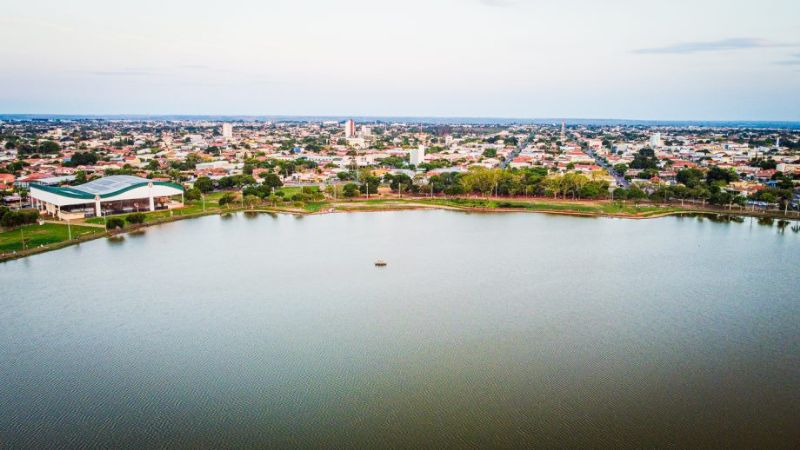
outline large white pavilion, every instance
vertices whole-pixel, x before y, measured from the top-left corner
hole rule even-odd
[[[135,211],[153,211],[157,209],[169,209],[182,206],[184,189],[180,185],[168,182],[155,181],[135,176],[123,175],[115,175],[94,180],[78,186],[61,186],[61,187],[31,184],[29,196],[34,207],[55,217],[65,220]],[[179,202],[172,197],[181,197]]]

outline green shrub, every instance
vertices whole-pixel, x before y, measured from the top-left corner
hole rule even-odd
[[[16,211],[12,211],[7,209],[0,211],[0,226],[7,228],[14,228],[22,225],[35,223],[39,218],[39,211],[35,209],[24,209]]]
[[[357,184],[349,183],[344,186],[343,190],[343,194],[344,196],[350,198],[350,197],[354,197],[359,193]]]
[[[138,212],[136,213],[132,213],[128,215],[125,219],[128,223],[133,224],[142,224],[146,220],[146,216],[144,213]]]
[[[123,229],[125,225],[125,223],[123,219],[118,217],[111,217],[113,218],[108,218],[106,221],[106,227],[108,230]]]

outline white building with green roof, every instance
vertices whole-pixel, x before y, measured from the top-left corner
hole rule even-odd
[[[168,209],[183,206],[183,186],[169,182],[155,181],[135,176],[123,175],[115,175],[94,180],[78,186],[48,186],[34,183],[30,185],[30,198],[34,207],[55,217],[65,219],[71,219],[137,211],[153,211],[159,209]],[[180,195],[180,201],[176,200]]]

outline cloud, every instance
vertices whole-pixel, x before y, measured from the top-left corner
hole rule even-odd
[[[800,65],[800,53],[791,56],[790,59],[775,62],[775,64],[782,65]]]
[[[516,5],[516,0],[479,0],[480,3],[486,6],[495,7],[508,7]]]
[[[634,50],[633,53],[642,54],[688,54],[704,52],[712,52],[761,48],[785,47],[789,45],[772,42],[767,40],[752,38],[729,38],[715,41],[700,41],[679,43],[663,47],[647,48]]]
[[[141,76],[154,76],[163,75],[163,73],[155,70],[144,68],[124,68],[126,69],[114,70],[110,70],[94,71],[90,73],[100,76],[119,76],[123,77],[128,76],[132,76],[136,77]]]

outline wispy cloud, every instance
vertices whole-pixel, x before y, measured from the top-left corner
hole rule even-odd
[[[129,76],[133,77],[148,76],[155,76],[162,75],[165,73],[147,68],[126,68],[118,70],[108,70],[94,71],[90,73],[100,76],[117,76],[124,77]]]
[[[183,64],[183,65],[155,68],[157,67],[131,67],[109,70],[96,70],[89,73],[99,76],[120,77],[150,77],[175,75],[179,72],[184,73],[213,72],[224,72],[228,73],[233,71],[226,69],[219,69],[201,64]]]
[[[643,54],[687,54],[705,52],[712,52],[764,48],[787,47],[787,44],[777,43],[762,39],[750,38],[730,38],[714,41],[701,41],[677,43],[672,45],[661,47],[637,49],[632,53]]]
[[[517,0],[477,0],[482,4],[486,6],[495,7],[508,7],[513,6],[517,4]]]
[[[775,62],[775,64],[782,65],[800,65],[800,53],[791,56],[790,59]]]

